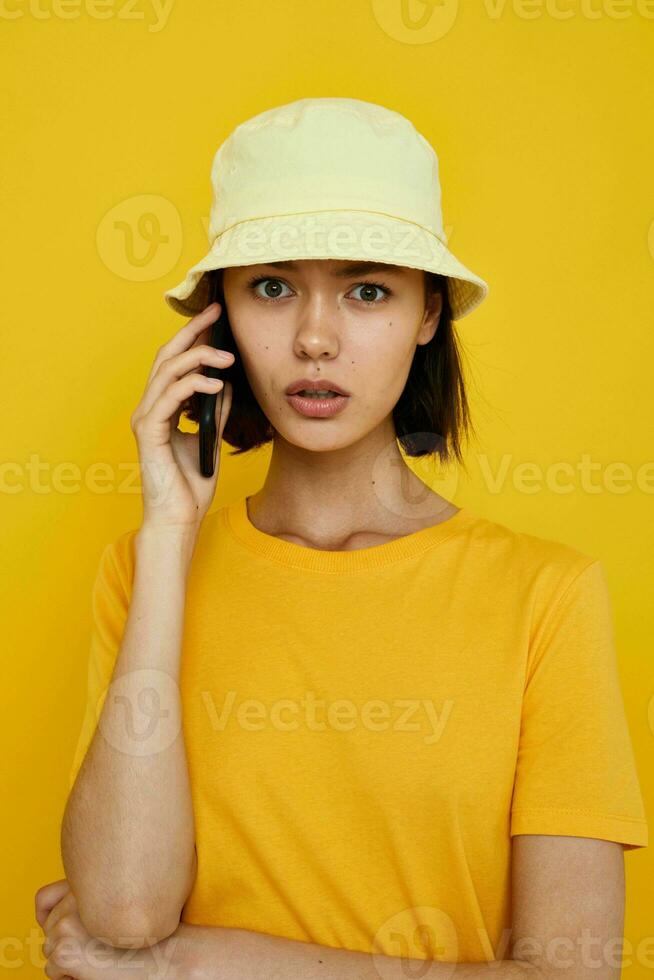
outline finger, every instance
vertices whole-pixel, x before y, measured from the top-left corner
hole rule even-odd
[[[43,929],[46,934],[50,934],[60,920],[71,912],[77,910],[77,904],[74,895],[69,891],[51,910],[47,916],[44,924]]]
[[[55,961],[49,958],[44,968],[45,975],[52,980],[75,980],[69,974],[65,973],[63,968],[57,965]]]
[[[173,430],[177,430],[179,425],[180,419],[183,412],[188,410],[190,406],[190,402],[182,402],[174,414],[171,419]],[[211,335],[211,324],[198,335],[197,340],[192,347],[202,344],[209,344]]]
[[[224,430],[231,410],[233,393],[233,385],[228,380],[216,399],[216,422],[218,433],[218,439],[219,447],[222,440]]]
[[[155,445],[167,437],[171,419],[179,409],[180,405],[188,399],[196,391],[203,391],[211,394],[221,392],[224,383],[198,373],[191,373],[172,383],[166,388],[155,402],[149,412],[140,419],[144,439],[152,438]]]
[[[62,899],[70,890],[70,886],[67,879],[65,878],[48,884],[38,889],[35,895],[35,913],[38,923],[43,927],[49,913]]]
[[[174,428],[178,428],[181,416],[184,411],[188,411],[191,404],[187,401],[181,403],[172,420]],[[215,364],[207,365],[208,366],[225,370],[233,365],[235,360],[234,355],[230,358],[225,358],[222,362],[217,360]],[[211,327],[209,327],[200,334],[198,339],[200,343],[207,344],[213,350],[217,350],[209,343]],[[231,354],[233,352],[225,351],[225,353]],[[217,392],[220,396],[220,391],[221,389]]]
[[[196,473],[198,461],[198,434],[175,430],[172,434],[172,440],[176,457],[184,462],[186,470],[194,474]],[[232,405],[233,387],[231,383],[226,381],[223,389],[218,392],[215,405],[215,417],[217,433],[217,457],[220,452],[220,445]],[[214,475],[217,480],[218,474],[218,465]],[[203,487],[206,481],[202,480]]]
[[[218,350],[209,344],[200,344],[192,347],[188,350],[167,360],[161,362],[150,382],[135,415],[146,414],[152,407],[155,401],[172,381],[179,380],[193,370],[207,366],[224,369],[232,365],[235,359],[231,352]]]
[[[219,453],[222,436],[228,417],[231,404],[232,384],[226,380],[223,387],[217,393],[215,402],[214,413],[216,428],[217,456]],[[176,450],[184,455],[185,460],[189,463],[197,464],[198,444],[198,432],[189,433],[178,430],[174,433]]]
[[[194,317],[170,338],[158,351],[149,374],[147,386],[157,370],[161,362],[188,349],[197,338],[200,333],[212,325],[219,316],[222,308],[218,302],[211,304]]]

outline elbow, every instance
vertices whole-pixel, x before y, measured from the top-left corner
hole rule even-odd
[[[80,921],[89,935],[113,947],[129,949],[139,949],[153,946],[172,935],[177,929],[180,919],[178,915],[165,920],[153,910],[146,911],[134,908],[119,912],[95,909],[85,909],[82,905],[78,910]]]

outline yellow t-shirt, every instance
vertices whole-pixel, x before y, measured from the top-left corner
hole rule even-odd
[[[205,517],[189,573],[180,677],[184,729],[195,819],[198,875],[181,917],[184,922],[243,928],[367,953],[469,962],[504,958],[502,930],[510,928],[510,837],[517,834],[569,835],[614,840],[629,848],[647,846],[648,830],[620,687],[607,585],[601,561],[564,544],[513,530],[463,509],[445,522],[377,546],[342,552],[312,549],[263,533],[250,522],[244,498]],[[87,709],[70,777],[72,784],[90,742],[112,672],[128,610],[134,563],[134,528],[105,548],[94,587]]]

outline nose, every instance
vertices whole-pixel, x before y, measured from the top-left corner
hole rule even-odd
[[[328,310],[326,301],[317,296],[307,301],[298,314],[298,323],[294,339],[294,352],[300,357],[308,357],[312,359],[317,359],[322,357],[331,358],[335,357],[338,352],[340,342],[337,327],[338,312],[334,310]]]

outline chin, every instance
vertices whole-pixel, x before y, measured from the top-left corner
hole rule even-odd
[[[314,426],[312,422],[312,431],[298,431],[299,427],[292,431],[285,431],[277,427],[276,431],[285,442],[298,448],[311,452],[332,452],[346,449],[364,438],[365,433],[340,432],[326,431],[331,422],[322,420]]]

